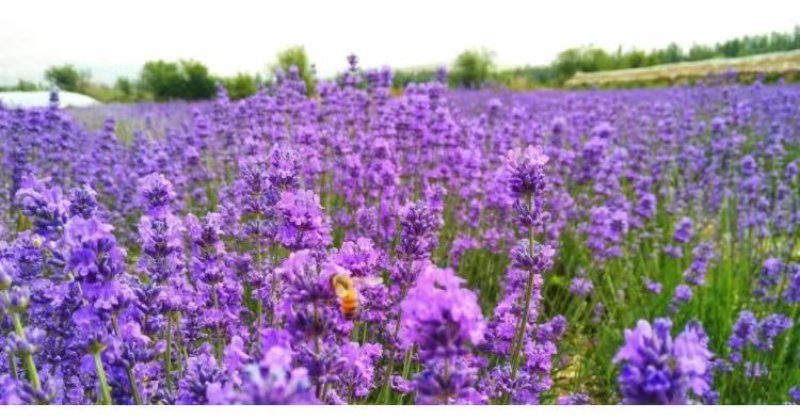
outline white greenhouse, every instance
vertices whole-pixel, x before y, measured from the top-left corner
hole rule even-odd
[[[10,91],[6,92],[0,92],[0,102],[4,107],[11,108],[26,108],[45,107],[49,105],[50,97],[50,92],[46,91],[35,91],[31,92],[17,91]],[[96,100],[86,95],[70,92],[61,91],[59,94],[59,103],[61,108],[72,107],[82,107],[96,105],[100,103]]]

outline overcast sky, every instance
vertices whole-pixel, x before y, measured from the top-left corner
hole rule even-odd
[[[215,75],[230,75],[240,72],[263,72],[279,50],[291,45],[304,45],[322,76],[331,76],[346,65],[345,56],[354,51],[365,67],[383,66],[404,67],[450,63],[465,48],[484,47],[495,52],[497,65],[548,64],[560,50],[575,46],[594,45],[609,49],[637,47],[648,49],[664,46],[673,41],[687,47],[695,43],[711,43],[742,35],[792,30],[800,21],[800,1],[759,0],[751,1],[655,0],[651,1],[601,0],[537,0],[519,1],[497,0],[415,0],[371,1],[341,0],[317,1],[287,0],[272,1],[78,0],[10,0],[0,5],[0,84],[14,84],[18,78],[40,81],[47,65],[69,62],[90,70],[94,79],[110,83],[119,75],[135,75],[146,60],[194,58],[206,64]]]

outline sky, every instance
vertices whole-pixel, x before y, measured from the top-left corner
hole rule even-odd
[[[402,0],[384,1],[351,0],[319,1],[297,0],[265,1],[226,0],[206,1],[156,0],[10,0],[0,4],[0,85],[15,84],[18,79],[41,81],[47,65],[70,63],[89,70],[94,80],[111,83],[119,76],[135,76],[143,63],[150,60],[196,59],[206,64],[214,75],[229,76],[241,72],[265,72],[278,51],[289,46],[303,45],[322,77],[334,75],[346,66],[346,55],[356,53],[364,67],[390,66],[400,68],[448,64],[465,48],[485,48],[494,52],[498,67],[546,64],[565,48],[592,45],[612,50],[663,47],[673,41],[686,48],[694,44],[710,44],[738,36],[790,30],[800,23],[800,1],[773,0],[745,1],[663,0],[525,0]]]

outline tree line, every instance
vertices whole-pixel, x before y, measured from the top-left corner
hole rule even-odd
[[[462,52],[453,62],[446,76],[450,87],[477,88],[488,86],[499,86],[514,89],[529,89],[543,87],[560,87],[576,73],[647,67],[655,65],[720,58],[729,58],[800,49],[800,26],[796,26],[793,31],[735,38],[712,45],[697,45],[684,49],[674,43],[662,48],[649,51],[638,49],[609,51],[594,47],[571,48],[563,51],[548,65],[497,69],[492,51],[473,49]],[[240,73],[231,77],[214,76],[205,65],[195,60],[166,61],[162,60],[145,62],[137,78],[119,77],[112,86],[93,81],[89,72],[70,64],[49,67],[44,74],[49,86],[19,80],[16,86],[0,87],[0,90],[44,90],[51,86],[64,90],[86,94],[104,102],[128,102],[148,100],[162,101],[175,100],[200,100],[212,98],[216,93],[215,85],[220,82],[233,100],[254,94],[260,86],[270,84],[279,73],[288,71],[294,65],[306,83],[309,94],[315,94],[316,71],[303,46],[295,46],[279,52],[263,78],[261,74]],[[410,83],[419,83],[440,79],[443,75],[442,69],[432,68],[398,69],[393,71],[393,87],[401,89]]]
[[[800,26],[796,26],[793,31],[741,37],[732,39],[712,45],[694,45],[686,50],[673,43],[664,48],[647,51],[639,49],[607,51],[601,48],[591,47],[570,48],[561,52],[549,65],[516,67],[508,69],[496,69],[491,53],[479,50],[466,51],[457,57],[451,69],[449,80],[451,86],[470,87],[493,85],[523,89],[541,87],[560,87],[577,72],[590,72],[647,67],[657,65],[696,61],[718,58],[730,58],[743,57],[767,53],[782,52],[800,49]],[[399,70],[395,72],[394,81],[396,87],[402,87],[411,82],[422,82],[436,79],[436,69],[423,69],[421,70]]]
[[[119,77],[112,86],[92,80],[91,73],[72,64],[55,65],[47,68],[44,75],[47,83],[43,85],[21,80],[14,86],[5,87],[0,90],[36,91],[55,87],[61,90],[85,94],[103,102],[133,102],[151,100],[158,101],[181,100],[202,100],[214,97],[217,83],[222,84],[226,89],[230,98],[237,99],[254,94],[260,86],[269,84],[278,73],[288,71],[292,66],[297,67],[301,78],[305,80],[309,90],[313,92],[316,81],[313,68],[303,47],[299,46],[286,49],[278,53],[274,64],[269,67],[267,79],[260,74],[240,73],[231,77],[224,77],[213,75],[205,64],[195,60],[168,61],[162,60],[149,61],[144,64],[136,78]]]

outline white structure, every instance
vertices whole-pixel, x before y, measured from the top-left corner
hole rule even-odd
[[[49,105],[50,96],[50,92],[46,91],[36,91],[30,92],[14,91],[8,92],[0,92],[0,102],[4,107],[13,108],[24,108],[45,107]],[[96,105],[100,103],[96,100],[88,96],[76,93],[61,91],[59,93],[59,103],[61,108],[70,107],[82,107]]]

